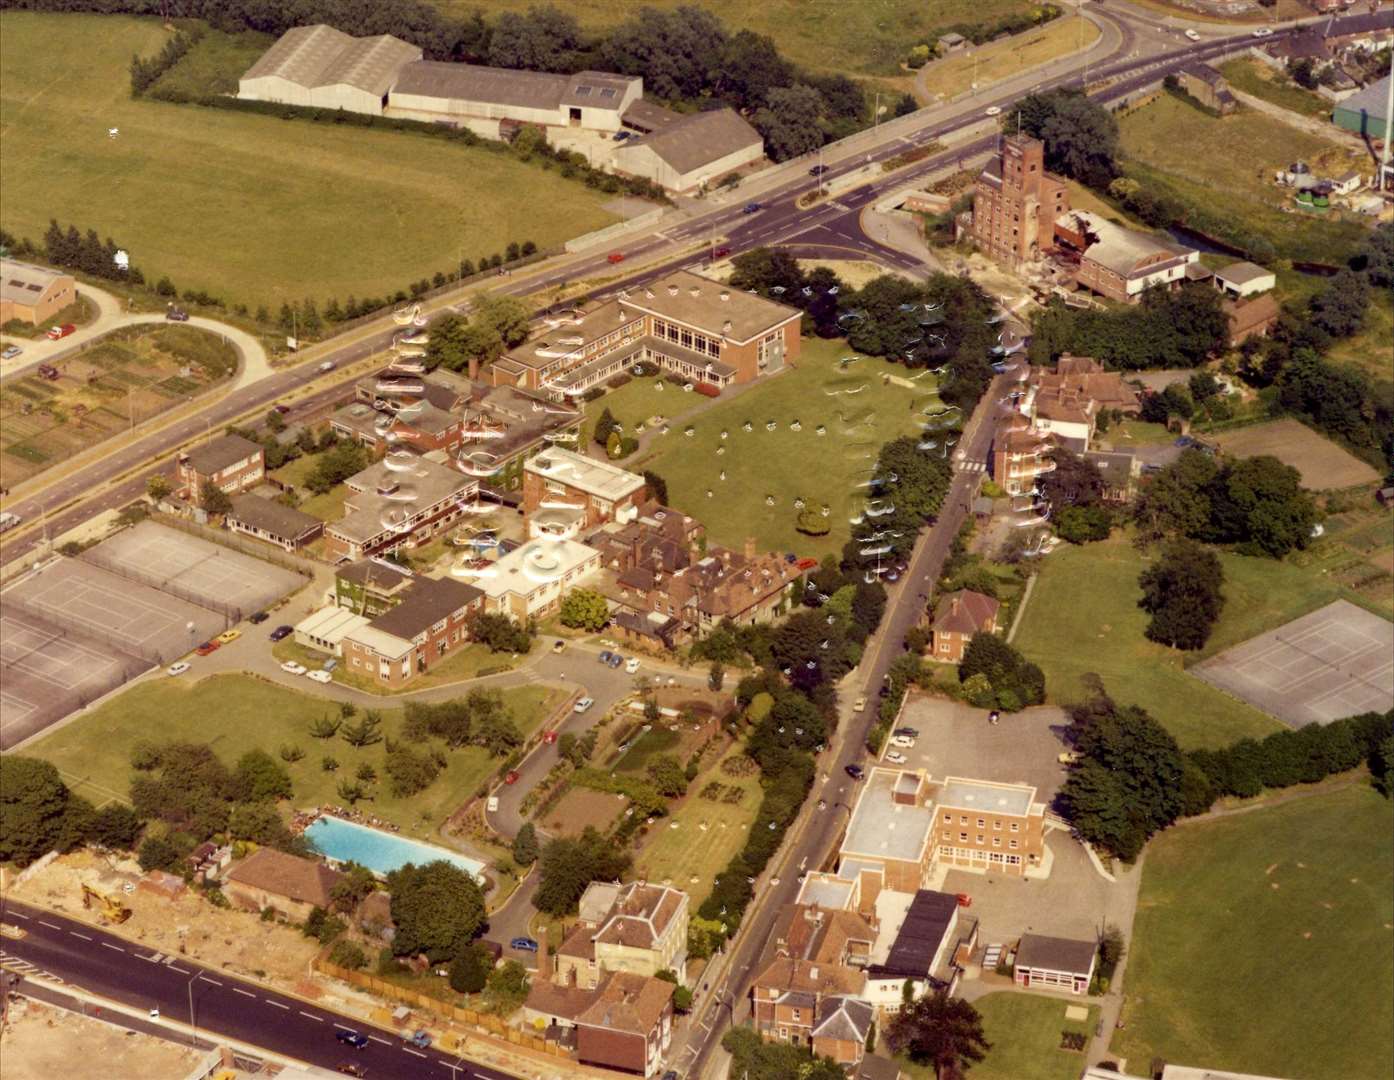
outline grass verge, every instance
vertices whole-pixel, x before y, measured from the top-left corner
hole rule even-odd
[[[1085,1065],[1086,1052],[1061,1049],[1062,1033],[1090,1036],[1097,1020],[1098,1006],[1077,1001],[1016,992],[989,993],[973,1003],[982,1016],[985,1033],[991,1047],[983,1061],[971,1067],[972,1080],[1076,1080]],[[935,1080],[934,1068],[901,1061],[902,1067],[913,1080]],[[1066,1020],[1065,1008],[1076,1004],[1085,1005],[1090,1013],[1085,1021]]]

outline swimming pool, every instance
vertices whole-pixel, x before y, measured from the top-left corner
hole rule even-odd
[[[441,847],[405,838],[398,835],[329,816],[321,816],[307,828],[304,835],[315,850],[328,858],[342,862],[356,862],[383,876],[409,863],[420,865],[435,861],[446,861],[463,869],[478,878],[483,877],[484,863]]]

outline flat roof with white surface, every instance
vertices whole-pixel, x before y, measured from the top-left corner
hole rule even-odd
[[[893,796],[902,775],[901,769],[872,768],[853,811],[841,849],[844,853],[917,862],[923,853],[933,827],[934,815],[932,807],[909,805],[895,802]]]
[[[1026,817],[1035,799],[1035,788],[1025,785],[1003,784],[949,777],[943,781],[935,801],[939,807],[967,810],[985,811]]]
[[[553,480],[602,499],[616,501],[641,489],[645,483],[643,478],[611,464],[584,456],[568,450],[554,448],[542,452],[527,461],[524,466],[525,470],[548,480]]]

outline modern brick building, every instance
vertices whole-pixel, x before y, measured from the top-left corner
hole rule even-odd
[[[479,481],[429,459],[417,458],[405,471],[381,460],[347,479],[344,484],[348,489],[343,518],[325,526],[326,556],[335,562],[351,561],[419,545],[453,525],[466,513],[464,508],[478,499]]]
[[[981,870],[995,870],[1021,877],[1029,869],[1039,866],[1044,852],[1044,803],[1036,802],[1036,787],[1022,784],[1008,784],[949,777],[930,789],[927,799],[934,815],[936,858],[946,865]]]
[[[36,326],[48,321],[77,299],[76,281],[72,275],[58,270],[6,258],[0,260],[0,324],[16,320],[29,323]]]
[[[999,604],[996,599],[971,590],[964,589],[945,594],[939,598],[934,610],[931,626],[930,657],[936,661],[955,664],[960,663],[970,640],[977,632],[996,633]]]
[[[264,450],[260,445],[238,435],[228,434],[213,439],[189,450],[177,458],[174,494],[197,505],[201,505],[201,490],[205,484],[211,483],[231,497],[261,484],[265,480]]]
[[[993,259],[1009,267],[1015,268],[1034,259],[1055,245],[1055,219],[1069,208],[1069,193],[1064,179],[1045,170],[1044,145],[1040,140],[1018,135],[1003,137],[999,156],[991,160],[979,175],[975,184],[971,231],[974,242]]]
[[[401,603],[414,583],[415,577],[410,571],[396,567],[384,560],[366,559],[337,568],[335,578],[335,605],[372,618]]]
[[[1013,972],[1014,982],[1023,988],[1062,990],[1078,996],[1087,993],[1094,972],[1097,950],[1096,942],[1067,939],[1026,933],[1020,940],[1014,962]]]
[[[545,322],[539,333],[495,362],[488,374],[493,383],[544,392],[558,400],[578,396],[643,362],[690,381],[719,387],[750,382],[798,360],[801,311],[682,270],[586,311],[577,311]]]
[[[348,671],[374,679],[379,684],[395,688],[407,683],[469,640],[469,618],[482,610],[484,594],[478,588],[450,579],[417,578],[401,602],[364,625],[351,630],[342,638],[341,649]]]
[[[611,464],[556,446],[527,460],[523,468],[523,509],[529,523],[529,534],[556,539],[572,539],[581,531],[593,529],[608,521],[633,521],[646,494],[646,483],[642,477]]]

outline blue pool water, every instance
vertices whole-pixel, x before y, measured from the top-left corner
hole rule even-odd
[[[328,816],[321,816],[307,828],[304,835],[315,850],[328,858],[342,862],[356,862],[379,874],[386,874],[409,863],[420,865],[435,861],[447,861],[478,877],[482,877],[484,863],[441,847],[405,838],[398,835]]]

